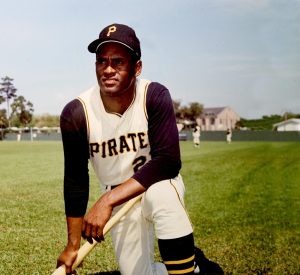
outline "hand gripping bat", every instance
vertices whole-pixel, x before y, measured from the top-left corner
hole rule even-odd
[[[103,230],[103,235],[104,235],[126,214],[141,198],[143,194],[141,194],[137,196],[128,201],[112,218],[107,222]],[[77,257],[75,261],[72,266],[72,271],[74,270],[80,265],[83,260],[91,251],[98,243],[97,241],[93,239],[93,243],[91,245],[89,242],[85,242],[85,244],[79,249]],[[53,275],[65,275],[66,273],[66,269],[65,265],[62,265],[56,269],[52,274]]]

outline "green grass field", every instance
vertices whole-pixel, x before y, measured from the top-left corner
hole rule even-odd
[[[253,142],[237,142],[229,145],[223,142],[203,142],[199,148],[194,148],[191,142],[181,142],[183,167],[181,172],[187,185],[186,205],[195,230],[195,240],[209,258],[219,263],[227,274],[300,274],[300,143],[279,142],[275,143]],[[63,157],[61,142],[0,142],[0,181],[1,193],[0,216],[0,274],[51,274],[55,267],[57,257],[65,245],[66,233],[62,190],[63,168]],[[78,274],[105,274],[102,272],[117,270],[110,239],[108,236],[106,241],[97,246],[84,262],[84,266],[78,270]],[[92,173],[90,202],[95,201],[99,193],[96,181]]]

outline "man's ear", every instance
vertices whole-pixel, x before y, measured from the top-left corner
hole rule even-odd
[[[137,77],[141,74],[142,70],[142,61],[140,60],[136,62],[135,67],[135,76]]]

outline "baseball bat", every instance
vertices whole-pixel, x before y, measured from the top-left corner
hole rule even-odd
[[[107,222],[103,230],[103,235],[104,235],[126,214],[141,198],[143,194],[141,194],[137,196],[128,201],[112,218]],[[78,254],[76,259],[72,266],[72,271],[76,269],[81,263],[83,260],[91,251],[98,243],[97,241],[93,239],[93,243],[91,245],[89,242],[85,242],[83,246],[78,250]],[[52,274],[53,275],[65,275],[66,273],[66,269],[65,265],[62,265],[56,269]]]

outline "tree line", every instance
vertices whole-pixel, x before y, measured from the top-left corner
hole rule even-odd
[[[17,90],[13,83],[13,79],[7,76],[1,78],[0,87],[0,106],[2,103],[6,103],[6,108],[0,110],[0,128],[6,128],[14,126],[27,126],[31,122],[33,115],[34,109],[33,104],[29,101],[23,96],[17,94]]]
[[[32,103],[23,96],[17,94],[17,90],[13,83],[13,79],[7,76],[1,78],[0,87],[0,108],[3,104],[5,108],[0,109],[0,128],[19,127],[59,127],[59,116],[47,114],[36,116],[33,115],[34,107]],[[278,115],[263,116],[259,119],[245,119],[243,118],[237,123],[236,128],[245,128],[253,130],[273,130],[273,124],[292,118],[300,118],[300,114],[295,114],[288,112],[283,115],[284,116]],[[182,105],[180,100],[173,100],[173,106],[177,122],[181,123],[184,121],[189,121],[193,124],[196,124],[196,119],[203,113],[203,104],[196,102],[192,102],[186,105]]]
[[[4,105],[4,108],[0,108],[0,128],[21,127],[59,127],[59,115],[51,115],[47,114],[36,116],[33,115],[34,111],[34,107],[32,102],[28,100],[22,95],[18,95],[17,90],[13,83],[14,79],[7,76],[1,78],[0,87],[0,107]]]
[[[236,128],[246,128],[250,130],[271,130],[273,129],[273,125],[280,122],[293,118],[300,118],[300,114],[295,114],[291,112],[287,112],[282,115],[275,114],[273,115],[268,115],[270,116],[265,115],[258,119],[247,119],[241,118],[241,120],[237,123]]]
[[[265,115],[260,118],[256,119],[248,119],[242,118],[236,123],[235,128],[240,129],[244,128],[250,130],[273,130],[273,125],[280,122],[293,118],[300,118],[300,114],[296,114],[291,112],[286,112],[282,115],[275,114],[271,115]],[[203,104],[196,102],[192,102],[187,105],[182,106],[180,100],[173,100],[173,106],[176,117],[177,123],[179,123],[185,120],[190,121],[194,126],[196,123],[196,119],[202,114],[203,110]]]

